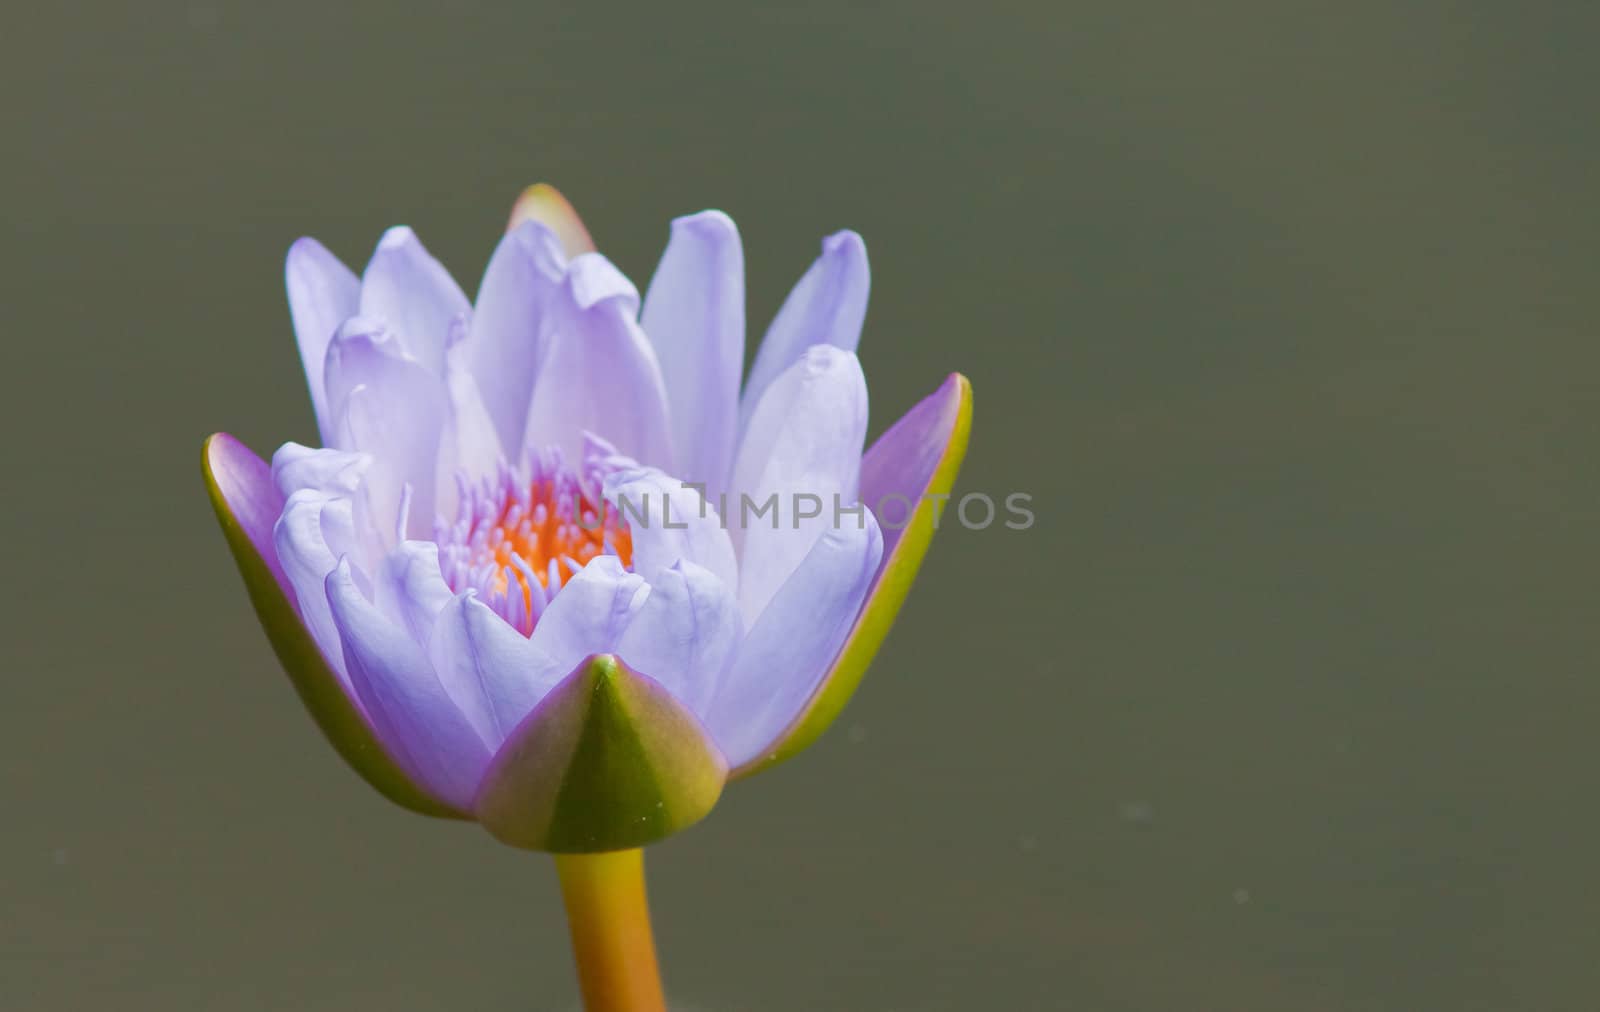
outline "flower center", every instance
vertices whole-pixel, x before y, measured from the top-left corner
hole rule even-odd
[[[527,475],[519,475],[507,467],[475,484],[458,477],[459,503],[454,523],[438,522],[435,534],[443,577],[453,592],[475,589],[480,599],[525,635],[530,635],[539,618],[562,584],[602,553],[618,556],[625,567],[631,567],[631,532],[619,513],[602,500],[597,504],[586,495],[575,473],[554,454],[534,458]]]

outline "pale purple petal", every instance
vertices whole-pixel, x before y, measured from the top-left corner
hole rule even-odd
[[[622,636],[616,653],[633,669],[649,674],[695,715],[705,717],[743,632],[736,599],[730,587],[708,570],[689,562],[680,562],[652,578],[648,597]]]
[[[674,220],[670,240],[644,298],[641,321],[661,364],[671,420],[677,474],[692,482],[705,484],[713,500],[726,489],[737,433],[738,401],[745,342],[744,260],[739,235],[732,221],[720,211],[707,211]]]
[[[453,597],[440,614],[429,644],[429,654],[440,681],[493,751],[569,669],[555,664],[541,649],[469,593]]]
[[[454,596],[441,575],[437,545],[431,542],[405,541],[396,547],[382,562],[373,581],[374,601],[381,612],[409,634],[419,646],[426,647],[441,611]]]
[[[352,495],[360,485],[371,462],[370,454],[327,448],[310,448],[290,441],[280,447],[272,456],[271,471],[273,482],[284,498],[306,489],[331,494]]]
[[[868,513],[861,528],[848,524],[827,530],[816,542],[792,577],[782,586],[746,636],[708,712],[705,722],[734,769],[763,754],[799,715],[825,677],[854,623],[882,556],[882,537],[875,519]]]
[[[877,514],[884,529],[885,559],[893,552],[912,512],[919,504],[948,448],[961,413],[964,378],[954,373],[937,390],[918,403],[877,439],[861,458],[860,497]]]
[[[741,428],[747,425],[767,388],[813,345],[828,344],[853,353],[858,346],[866,313],[870,283],[870,275],[864,242],[855,232],[843,230],[822,241],[822,253],[791,292],[766,333],[743,391],[740,416]]]
[[[278,560],[273,538],[273,529],[283,509],[285,494],[276,486],[272,470],[250,449],[227,433],[217,433],[207,441],[206,450],[210,475],[231,513],[263,562],[293,604],[295,594]]]
[[[292,320],[320,432],[325,444],[331,441],[334,425],[331,407],[326,400],[323,372],[327,348],[340,324],[359,310],[360,283],[355,274],[317,241],[308,237],[300,239],[292,245],[286,258],[285,279]]]
[[[448,272],[424,247],[409,227],[399,226],[389,229],[381,239],[362,277],[359,313],[383,320],[398,336],[404,349],[436,376],[442,375],[445,343],[452,319],[470,312],[469,302]]]
[[[523,445],[526,449],[559,448],[567,461],[582,460],[585,431],[601,436],[624,454],[649,465],[671,471],[671,439],[661,370],[651,346],[635,319],[638,294],[624,276],[599,254],[585,254],[572,261],[561,303],[561,311],[535,384]]]
[[[736,587],[738,565],[730,536],[713,507],[696,490],[657,469],[633,467],[612,472],[603,479],[603,496],[630,526],[633,570],[653,585],[662,572],[683,559],[709,570],[715,577],[732,588]]]
[[[372,318],[356,317],[343,324],[329,349],[326,376],[330,401],[335,407],[339,448],[369,452],[374,459],[366,481],[375,525],[392,532],[399,528],[403,489],[411,490],[404,535],[415,539],[431,535],[435,520],[434,505],[439,441],[443,424],[445,395],[442,381],[405,352],[392,332]]]
[[[515,459],[503,452],[499,435],[483,401],[478,385],[467,363],[467,332],[457,325],[446,353],[444,429],[440,437],[435,483],[435,513],[449,522],[455,517],[459,491],[458,478],[475,479],[494,473],[501,459]]]
[[[341,641],[328,604],[324,584],[339,559],[355,548],[356,540],[351,499],[303,488],[289,497],[273,531],[273,545],[277,559],[294,592],[302,620],[345,687],[350,688]]]
[[[638,574],[625,571],[616,556],[598,556],[566,582],[540,617],[531,637],[531,643],[557,668],[566,673],[589,654],[614,652],[626,628],[643,602],[646,584]]]
[[[488,265],[477,294],[465,354],[508,460],[522,460],[522,441],[535,380],[562,293],[567,264],[558,237],[541,222],[528,221],[511,229],[501,240]]]
[[[420,783],[444,803],[465,809],[489,759],[490,750],[440,684],[424,652],[402,628],[384,616],[357,588],[347,562],[341,562],[326,581],[326,593],[341,634],[349,676],[380,737]]]
[[[854,523],[857,516],[848,511],[857,504],[861,452],[867,424],[867,387],[856,355],[828,345],[815,345],[770,387],[750,422],[736,460],[728,522],[733,539],[740,552],[739,597],[746,624],[752,624],[778,588],[789,578],[821,533],[841,522]],[[763,505],[776,495],[775,513],[759,519],[746,504]]]

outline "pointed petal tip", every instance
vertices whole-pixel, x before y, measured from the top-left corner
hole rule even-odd
[[[305,257],[318,254],[324,251],[325,247],[317,240],[310,236],[301,236],[291,243],[286,254],[286,265],[291,268]]]
[[[258,553],[271,544],[271,530],[283,502],[272,481],[270,469],[264,461],[234,436],[225,432],[216,432],[206,438],[202,447],[202,472],[218,519],[228,532],[230,524],[249,540]],[[270,551],[266,551],[264,561],[277,577],[276,562]]]
[[[844,255],[865,257],[866,251],[864,239],[856,231],[849,229],[844,229],[831,234],[822,240],[822,250],[825,255]]]
[[[702,211],[674,218],[671,223],[671,233],[676,234],[682,231],[715,238],[737,238],[738,231],[733,219],[722,211],[715,209],[707,209]]]
[[[238,439],[225,431],[218,431],[209,435],[204,439],[202,447],[202,465],[208,473],[213,469],[220,458],[229,453],[234,446],[242,446]]]
[[[587,853],[639,847],[688,827],[709,812],[719,798],[727,776],[727,763],[699,722],[658,683],[633,669],[614,654],[595,654],[586,658],[527,715],[492,759],[472,805],[478,818],[495,838],[518,848],[563,853]]]
[[[512,229],[528,220],[543,222],[559,237],[568,258],[595,251],[596,247],[586,227],[570,202],[554,187],[546,183],[538,183],[526,188],[514,203],[507,229]]]
[[[401,224],[389,227],[384,232],[377,245],[378,250],[390,250],[407,245],[418,240],[414,231],[410,226]]]

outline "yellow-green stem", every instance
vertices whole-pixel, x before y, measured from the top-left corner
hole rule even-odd
[[[586,1012],[664,1012],[665,1007],[646,898],[642,849],[591,854],[557,854],[555,859],[567,912],[578,978]]]

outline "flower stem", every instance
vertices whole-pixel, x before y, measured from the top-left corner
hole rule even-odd
[[[592,854],[557,854],[555,859],[568,918],[578,978],[586,1012],[664,1012],[665,1008],[646,897],[642,849]]]

